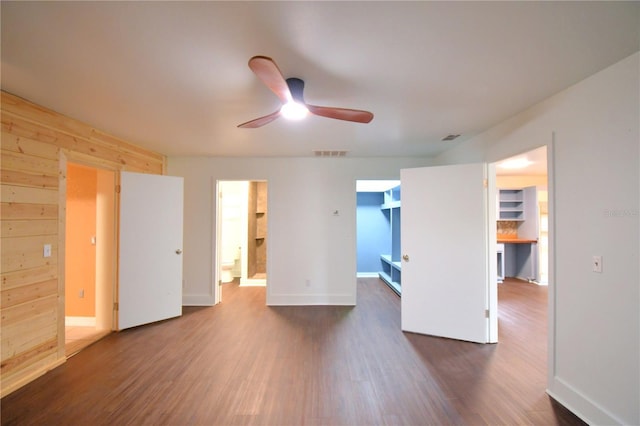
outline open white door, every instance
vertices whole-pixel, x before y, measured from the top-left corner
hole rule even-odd
[[[418,168],[401,170],[402,205],[401,214],[402,276],[401,327],[405,331],[483,343],[492,341],[489,325],[493,322],[497,328],[497,321],[488,321],[487,312],[497,317],[497,312],[491,312],[490,308],[497,306],[496,282],[491,279],[492,274],[490,262],[495,262],[494,255],[489,255],[491,247],[496,247],[490,241],[495,238],[495,219],[491,238],[490,215],[486,183],[487,167],[484,163],[462,165]]]
[[[118,303],[119,307],[117,325],[119,330],[178,316],[182,314],[182,260],[183,216],[183,178],[177,177],[121,172],[120,180],[119,258]]]

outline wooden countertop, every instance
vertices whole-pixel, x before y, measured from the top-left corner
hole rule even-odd
[[[521,244],[525,244],[538,243],[537,239],[530,239],[510,238],[500,238],[500,236],[497,240],[497,243]]]

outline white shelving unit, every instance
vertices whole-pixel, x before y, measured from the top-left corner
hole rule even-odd
[[[380,207],[389,221],[389,227],[391,235],[391,242],[390,253],[380,254],[381,263],[381,269],[379,273],[380,278],[388,284],[390,288],[400,295],[401,293],[401,274],[400,231],[401,219],[400,210],[400,186],[397,186],[384,192],[384,202]]]
[[[522,189],[500,189],[499,192],[498,220],[522,221],[525,220],[525,204],[524,193]]]

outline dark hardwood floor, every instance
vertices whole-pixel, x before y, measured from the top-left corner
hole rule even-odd
[[[2,425],[31,425],[157,425],[357,425],[392,424],[417,425],[461,424],[476,425],[582,425],[581,421],[545,394],[546,370],[546,287],[510,280],[499,286],[499,310],[500,344],[484,345],[400,332],[400,299],[379,279],[359,279],[357,307],[321,306],[265,307],[265,288],[226,284],[223,290],[223,303],[210,308],[185,307],[183,317],[112,334],[70,358],[68,362],[1,400]]]

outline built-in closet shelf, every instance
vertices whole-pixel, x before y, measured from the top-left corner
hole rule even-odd
[[[401,294],[401,265],[400,261],[401,255],[400,237],[401,231],[401,196],[400,185],[383,192],[383,203],[379,206],[389,224],[390,246],[382,253],[391,253],[379,255],[381,260],[380,265],[379,277],[388,284],[391,289],[399,295]]]
[[[397,261],[393,261],[391,255],[382,255],[380,256],[382,261],[385,262],[391,266],[399,271],[401,270],[401,262]]]
[[[498,189],[498,220],[509,221],[521,221],[525,220],[525,199],[523,189]]]
[[[389,209],[396,208],[400,208],[401,206],[401,202],[399,201],[391,201],[393,202],[388,202],[381,205],[380,208],[384,210]]]

